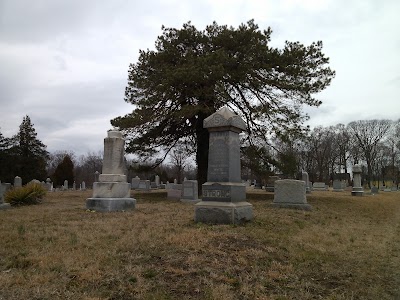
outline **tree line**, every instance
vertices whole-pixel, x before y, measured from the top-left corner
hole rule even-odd
[[[301,171],[307,171],[311,181],[318,181],[328,183],[335,179],[347,179],[351,178],[340,174],[348,174],[354,164],[360,164],[363,168],[364,182],[370,186],[374,184],[383,185],[390,181],[398,186],[400,173],[400,121],[384,120],[362,120],[350,122],[347,126],[342,124],[327,127],[317,126],[304,135],[299,135],[288,138],[282,138],[276,137],[257,145],[245,145],[242,150],[242,163],[244,167],[244,171],[259,179],[264,180],[273,173],[278,173],[289,178],[299,178]]]

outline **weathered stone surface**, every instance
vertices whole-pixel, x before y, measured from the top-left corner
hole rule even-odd
[[[306,187],[306,192],[307,194],[311,193],[310,183],[309,180],[309,176],[307,172],[303,171],[302,172],[302,179],[305,183]]]
[[[194,221],[198,222],[216,224],[239,224],[253,220],[253,208],[251,204],[247,202],[210,202],[212,201],[206,202],[203,201],[195,204],[195,214]]]
[[[141,180],[140,179],[139,184],[137,189],[139,190],[146,191],[150,191],[150,180]]]
[[[371,189],[371,194],[378,194],[379,193],[379,189],[375,186],[372,186]]]
[[[132,178],[131,183],[131,188],[134,189],[138,189],[139,187],[140,179],[137,175],[135,178]]]
[[[127,182],[127,176],[123,174],[100,174],[99,177],[99,181],[102,182]]]
[[[275,188],[273,205],[275,206],[282,207],[295,208],[307,210],[311,210],[311,205],[307,204],[306,193],[306,185],[304,181],[288,179],[278,180],[275,183]]]
[[[246,200],[246,185],[243,183],[221,182],[207,182],[202,185],[202,201],[209,201],[232,202],[242,202]]]
[[[114,198],[112,197],[119,198],[129,198],[130,196],[130,184],[125,182],[126,183],[120,182],[97,182],[93,183],[93,198]]]
[[[11,184],[10,183],[8,187],[8,185],[4,183],[1,183],[1,180],[0,183],[0,210],[7,209],[11,207],[9,203],[5,203],[4,200],[4,196],[7,190],[11,188]]]
[[[362,186],[361,183],[361,176],[362,170],[361,166],[356,164],[356,165],[353,166],[353,184],[352,193],[351,191],[352,196],[363,196],[364,191]]]
[[[182,194],[181,201],[184,202],[197,202],[199,201],[198,196],[198,184],[197,180],[187,180],[183,182]]]
[[[114,131],[108,131],[107,136],[104,140],[104,156],[102,170],[102,174],[114,174],[125,175],[126,167],[125,168],[124,150],[124,146],[125,142],[122,136],[121,132],[112,130]]]
[[[124,140],[121,133],[118,131],[108,131],[108,136],[104,140],[103,174],[98,176],[99,181],[93,183],[93,197],[86,200],[86,208],[92,210],[103,212],[108,211],[121,211],[135,208],[136,200],[130,197],[130,193],[131,185],[126,182],[126,174],[123,173],[126,171],[124,155]]]
[[[314,182],[312,186],[313,188],[313,190],[320,191],[327,191],[328,189],[327,185],[323,182]]]
[[[334,180],[333,183],[333,191],[337,192],[344,191],[344,190],[346,186],[346,182],[344,181],[338,180]]]
[[[245,184],[241,182],[240,151],[239,133],[243,130],[246,130],[246,126],[243,120],[228,109],[224,107],[204,120],[203,126],[208,129],[210,134],[209,141],[208,170],[206,183],[202,185],[202,201],[195,205],[195,222],[199,222],[221,224],[235,224],[251,220],[253,217],[252,204],[245,202],[246,196],[246,188]]]
[[[14,188],[17,188],[22,187],[22,178],[18,176],[17,175],[14,179]]]
[[[123,211],[135,209],[136,201],[134,198],[116,198],[112,197],[114,198],[88,198],[86,201],[86,207],[87,209],[102,212]]]

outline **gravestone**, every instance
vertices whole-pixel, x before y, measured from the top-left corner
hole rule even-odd
[[[93,182],[93,197],[86,200],[86,208],[92,210],[103,212],[108,211],[121,211],[135,209],[136,200],[130,197],[130,185],[127,181],[127,177],[125,173],[126,168],[124,154],[124,146],[125,142],[120,131],[114,130],[109,130],[104,141],[104,151],[102,172],[99,176],[99,182]]]
[[[275,186],[273,206],[288,208],[292,208],[306,210],[311,210],[311,205],[307,203],[306,194],[306,185],[305,181],[296,180],[288,179],[280,180],[275,181]]]
[[[64,190],[68,190],[68,181],[66,180],[64,180],[63,190],[64,188]]]
[[[139,184],[137,189],[143,191],[150,191],[150,189],[151,185],[150,180],[141,180],[140,179]]]
[[[269,176],[266,183],[265,190],[268,192],[274,192],[274,187],[275,181],[279,180],[279,176]]]
[[[159,175],[156,175],[155,178],[155,182],[157,189],[160,185],[160,179]]]
[[[182,195],[182,184],[169,184],[169,188],[167,190],[167,199],[181,199]]]
[[[4,197],[6,192],[10,187],[12,185],[8,186],[5,184],[1,183],[1,180],[0,182],[0,210],[9,208],[11,207],[9,203],[5,203],[4,201]]]
[[[72,189],[75,190],[76,190],[76,182],[74,180]]]
[[[199,201],[198,196],[198,184],[197,180],[185,180],[183,183],[182,193],[181,200],[183,202],[195,203]]]
[[[253,216],[253,208],[251,204],[246,201],[246,188],[244,183],[241,183],[240,150],[239,133],[246,130],[246,125],[242,119],[227,108],[225,106],[204,120],[203,127],[208,129],[209,133],[209,148],[208,163],[207,182],[202,185],[202,201],[195,205],[195,222],[226,224],[236,224],[252,220]]]
[[[307,172],[303,171],[302,172],[302,179],[305,183],[306,193],[309,194],[311,193],[310,183],[309,180],[309,176]]]
[[[46,187],[47,191],[52,191],[52,186],[53,186],[50,178],[47,178],[46,181]]]
[[[175,180],[174,178],[174,184],[177,184],[178,183],[176,178]]]
[[[139,187],[140,178],[137,176],[134,178],[132,178],[131,183],[131,188],[134,189],[138,189]]]
[[[18,176],[15,176],[14,181],[14,188],[18,188],[22,187],[22,178]]]
[[[372,186],[371,189],[371,194],[378,194],[379,193],[379,189],[375,186]]]
[[[346,185],[345,182],[337,179],[336,179],[334,180],[333,181],[333,191],[338,192],[344,191],[345,185]]]
[[[327,191],[328,189],[327,185],[323,182],[314,182],[312,186],[312,189],[316,191]]]
[[[351,191],[352,196],[363,196],[364,191],[362,186],[361,183],[361,177],[362,169],[360,165],[357,164],[353,166],[353,184],[352,193]]]
[[[81,185],[81,189],[84,190],[86,190],[86,185],[85,181],[82,181]]]

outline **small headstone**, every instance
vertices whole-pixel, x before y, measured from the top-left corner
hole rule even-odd
[[[150,180],[141,180],[140,179],[139,184],[137,189],[143,191],[150,191]]]
[[[140,178],[137,176],[134,178],[132,178],[131,183],[131,188],[134,189],[138,189],[139,187]]]
[[[154,189],[158,189],[158,186],[156,182],[151,182],[150,185],[151,188]]]
[[[64,190],[68,190],[68,181],[66,180],[65,179],[64,184],[63,186]]]
[[[76,190],[76,184],[74,180],[72,189],[75,190]]]
[[[371,189],[371,194],[378,194],[379,193],[379,189],[375,186],[372,186]]]
[[[195,203],[199,201],[198,196],[198,184],[197,180],[185,180],[183,183],[181,202],[186,202]]]
[[[316,191],[327,191],[328,189],[327,185],[323,182],[314,182],[312,186],[312,189]]]
[[[274,192],[274,187],[275,181],[279,180],[279,176],[269,176],[266,183],[265,190],[268,192]]]
[[[159,175],[156,175],[155,178],[155,184],[157,188],[160,186],[160,179]]]
[[[82,190],[86,190],[86,185],[85,181],[82,181],[81,186]]]
[[[274,198],[273,205],[279,207],[300,209],[307,210],[311,210],[311,205],[307,203],[306,194],[306,185],[305,181],[296,180],[288,179],[280,180],[275,181],[275,185]]]
[[[187,181],[187,177],[184,177],[184,181]]]
[[[18,176],[17,175],[14,179],[14,188],[18,188],[22,187],[22,178]]]
[[[397,191],[397,186],[393,185],[395,186],[392,186],[391,191]]]
[[[10,187],[9,187],[5,184],[0,182],[0,210],[9,208],[11,207],[9,203],[4,203],[4,196],[6,192]],[[10,185],[11,187],[11,184]]]
[[[360,165],[357,164],[353,166],[353,184],[352,193],[351,191],[352,196],[363,196],[364,191],[362,186],[361,183],[361,177],[362,169]]]
[[[174,184],[177,184],[178,183],[176,178],[175,180],[174,178]]]
[[[333,191],[338,192],[344,191],[345,186],[345,182],[337,179],[333,180]]]

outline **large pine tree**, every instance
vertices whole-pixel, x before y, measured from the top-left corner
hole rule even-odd
[[[335,73],[328,66],[329,59],[322,54],[322,42],[316,42],[306,47],[298,42],[286,42],[282,50],[269,46],[272,29],[261,31],[252,20],[236,28],[219,25],[215,22],[202,31],[197,30],[191,23],[184,24],[182,29],[168,28],[163,27],[163,34],[156,39],[156,50],[140,51],[138,62],[130,65],[128,83],[125,94],[125,100],[135,106],[133,113],[112,120],[111,124],[125,131],[128,141],[126,151],[149,157],[155,153],[169,151],[177,142],[188,141],[194,142],[200,184],[206,181],[208,153],[208,131],[202,127],[204,119],[223,106],[227,106],[245,120],[251,139],[264,138],[270,134],[303,130],[301,125],[307,116],[302,113],[301,105],[317,106],[322,103],[313,96],[328,86]]]
[[[37,138],[37,134],[33,126],[35,125],[31,121],[30,117],[27,114],[19,127],[19,132],[13,137],[14,145],[12,148],[12,154],[15,159],[15,169],[14,173],[22,178],[24,184],[34,179],[41,180],[46,180],[46,161],[49,154],[46,150],[46,146]]]

